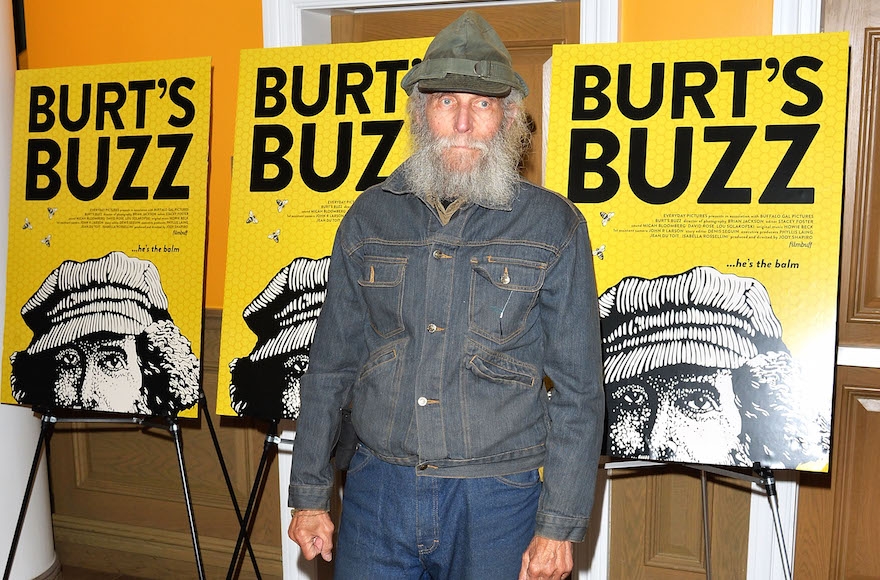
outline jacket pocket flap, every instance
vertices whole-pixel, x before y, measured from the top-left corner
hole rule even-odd
[[[521,261],[512,261],[501,258],[489,257],[473,264],[474,271],[499,289],[511,291],[532,292],[537,291],[543,283],[545,270],[543,264]]]
[[[397,352],[396,348],[389,349],[380,351],[372,355],[363,366],[360,373],[360,377],[363,377],[376,368],[397,358]]]
[[[358,280],[358,284],[365,287],[372,287],[381,288],[394,287],[398,285],[403,281],[405,268],[405,262],[392,262],[367,260],[364,264],[361,277]]]
[[[530,387],[534,386],[534,378],[517,370],[502,365],[504,361],[490,361],[483,358],[478,355],[473,355],[466,364],[467,368],[476,375],[492,382],[501,383],[516,383],[523,386]]]

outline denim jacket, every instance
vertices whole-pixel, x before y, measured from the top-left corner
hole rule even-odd
[[[333,476],[328,460],[339,426],[339,409],[351,398],[355,430],[366,448],[385,462],[415,467],[418,476],[455,477],[499,476],[543,467],[543,487],[536,520],[536,534],[553,539],[582,541],[591,511],[604,416],[604,399],[596,289],[586,220],[567,199],[525,181],[518,181],[515,199],[506,206],[463,205],[444,226],[434,207],[408,189],[401,167],[384,182],[361,193],[339,225],[332,253],[327,293],[311,349],[309,369],[301,381],[302,406],[293,454],[289,500],[291,507],[328,509]],[[549,397],[544,377],[553,382]]]

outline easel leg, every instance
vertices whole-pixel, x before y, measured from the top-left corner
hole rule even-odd
[[[227,574],[227,580],[231,580],[238,560],[241,545],[244,537],[248,536],[248,530],[251,517],[257,494],[261,486],[264,471],[268,463],[270,449],[273,445],[277,445],[278,439],[277,435],[278,419],[271,421],[264,444],[263,451],[258,469],[251,491],[247,507],[242,522],[239,534]]]
[[[205,574],[201,556],[192,503],[188,481],[185,466],[182,445],[182,440],[179,423],[176,417],[169,418],[169,429],[173,436],[177,453],[179,467],[189,521],[199,580],[205,580]]]
[[[707,580],[711,580],[711,560],[710,556],[711,548],[711,541],[709,533],[708,493],[707,484],[707,475],[705,470],[700,470],[701,476],[701,491],[702,501],[703,523],[704,544],[705,556],[706,574]]]
[[[50,437],[55,425],[55,417],[43,414],[40,433],[24,495],[9,554],[7,560],[3,580],[8,580],[10,576],[15,554],[22,530],[36,474],[39,465],[39,461],[44,441],[48,446],[48,438]]]
[[[213,424],[210,413],[207,406],[207,402],[203,390],[200,394],[200,402],[213,442],[223,475],[240,527],[244,527],[244,522],[231,481]],[[252,546],[248,534],[244,539],[245,545],[249,554],[257,580],[261,580],[261,576]]]
[[[783,568],[785,576],[788,580],[792,580],[792,571],[782,531],[778,500],[776,488],[775,478],[771,469],[762,467],[757,463],[753,470],[758,474],[761,479],[761,483],[765,488],[771,508],[777,540],[783,564]]]

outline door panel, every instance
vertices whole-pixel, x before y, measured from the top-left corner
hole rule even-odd
[[[880,253],[880,123],[880,0],[857,1],[825,1],[825,31],[850,31],[851,54],[846,159],[840,305],[840,343],[844,345],[880,347],[880,262],[877,258]]]
[[[612,477],[612,493],[609,579],[641,580],[702,579],[706,577],[705,551],[703,537],[701,486],[699,472],[670,464],[665,467],[615,471]],[[748,483],[710,475],[707,490],[711,547],[712,576],[733,580],[745,577],[748,547],[749,507],[750,487]]]
[[[831,474],[814,474],[803,478],[799,497],[797,541],[795,553],[795,576],[798,580],[853,579],[880,579],[880,551],[876,550],[877,527],[876,522],[880,521],[880,498],[876,491],[876,483],[880,478],[880,465],[876,460],[876,450],[880,442],[880,369],[838,367]]]

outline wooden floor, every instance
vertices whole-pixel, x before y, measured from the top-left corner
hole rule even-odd
[[[138,577],[115,573],[92,570],[84,568],[68,566],[62,566],[61,580],[145,580]]]

